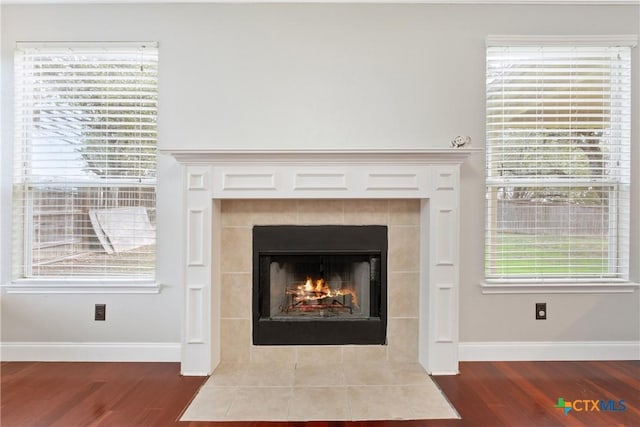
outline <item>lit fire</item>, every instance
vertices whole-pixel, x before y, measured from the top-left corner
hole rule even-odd
[[[330,293],[330,290],[324,279],[318,279],[314,282],[311,277],[307,277],[304,285],[297,288],[302,289],[306,292]]]
[[[358,300],[355,291],[346,288],[340,289],[331,289],[325,281],[325,280],[321,278],[314,281],[311,277],[307,277],[304,284],[297,287],[294,300],[297,302],[308,301],[319,301],[328,298],[351,295],[351,302],[354,306],[358,307]]]

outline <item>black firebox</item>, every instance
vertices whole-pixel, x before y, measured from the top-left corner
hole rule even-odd
[[[254,226],[253,234],[253,343],[257,345],[330,345],[353,344],[386,344],[387,307],[387,252],[388,248],[387,227],[378,225],[358,226],[327,225],[323,226]]]

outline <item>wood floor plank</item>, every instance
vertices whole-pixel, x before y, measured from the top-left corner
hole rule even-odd
[[[460,375],[433,377],[461,416],[461,420],[430,420],[400,421],[277,423],[256,422],[248,423],[222,423],[178,422],[179,417],[206,378],[202,377],[180,377],[178,363],[70,363],[2,362],[0,386],[0,426],[51,426],[134,427],[138,426],[227,427],[432,427],[503,426],[640,426],[640,361],[591,362],[465,362],[460,364]],[[566,416],[560,408],[554,407],[560,396],[568,400],[625,400],[626,411],[570,411]]]

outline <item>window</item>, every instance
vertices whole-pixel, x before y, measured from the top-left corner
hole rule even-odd
[[[155,279],[155,233],[157,78],[158,46],[124,43],[112,44],[43,44],[23,43],[18,45],[15,58],[15,95],[16,109],[13,197],[14,243],[14,279]]]
[[[599,282],[628,281],[629,237],[630,151],[630,47],[621,47],[553,44],[542,46],[528,44],[500,45],[488,43],[486,68],[486,219],[485,266],[487,283],[522,282]]]

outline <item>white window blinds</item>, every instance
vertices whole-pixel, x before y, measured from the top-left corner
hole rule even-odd
[[[14,278],[153,278],[155,273],[155,216],[157,83],[158,53],[156,44],[40,44],[26,43],[18,45],[15,57],[15,140],[13,201],[14,205]]]
[[[629,249],[630,132],[630,47],[555,46],[492,46],[487,48],[486,77],[486,207],[485,269],[487,282],[565,281],[578,282],[627,280]]]

